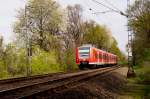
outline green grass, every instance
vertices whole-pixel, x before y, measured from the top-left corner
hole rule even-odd
[[[150,65],[149,66],[147,62],[143,64],[143,66],[141,66],[141,68],[136,68],[135,71],[137,76],[135,77],[135,80],[137,81],[137,83],[145,83],[145,81],[150,81],[150,75],[149,75],[150,74]],[[150,63],[149,63],[150,64]]]
[[[133,99],[141,99],[145,96],[147,96],[146,99],[150,99],[150,87],[149,83],[146,82],[150,82],[150,62],[145,62],[147,61],[143,62],[143,65],[134,67],[135,73],[136,73],[136,77],[132,78],[130,78],[128,79],[128,83],[129,87],[127,91],[133,94],[132,96],[133,96],[142,97],[140,98],[130,98]]]

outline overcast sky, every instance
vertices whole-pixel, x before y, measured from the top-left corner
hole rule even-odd
[[[83,8],[83,18],[86,20],[92,19],[96,21],[98,23],[107,26],[107,28],[111,31],[113,36],[114,36],[118,43],[119,48],[124,52],[125,52],[125,45],[127,44],[128,36],[126,24],[127,24],[127,20],[126,17],[120,15],[116,13],[112,13],[100,14],[96,15],[92,13],[96,12],[100,12],[108,10],[108,9],[95,3],[91,0],[55,0],[58,1],[61,6],[62,4],[62,8],[65,8],[69,3],[69,5],[80,4]],[[0,3],[0,35],[3,35],[4,37],[5,43],[6,43],[10,42],[13,38],[12,25],[15,20],[16,20],[15,17],[17,14],[17,9],[19,8],[23,8],[25,4],[24,0],[1,0]],[[126,8],[127,0],[107,0],[108,1],[120,10],[125,12]],[[110,5],[106,2],[106,0],[96,0],[100,2],[101,2],[106,5]],[[90,7],[92,10],[91,12],[89,9]]]

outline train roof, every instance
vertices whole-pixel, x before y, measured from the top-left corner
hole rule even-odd
[[[107,53],[114,56],[118,56],[116,55],[111,53],[103,50],[101,49],[99,49],[94,46],[95,45],[89,44],[85,44],[81,46],[78,48],[83,47],[89,47],[96,48],[98,50],[100,50],[102,52]]]
[[[101,49],[95,48],[103,52],[111,55],[116,56],[115,54],[105,51]]]
[[[89,44],[85,44],[81,46],[79,47],[96,47],[93,45]]]

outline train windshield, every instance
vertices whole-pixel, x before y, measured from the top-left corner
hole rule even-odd
[[[79,57],[82,58],[88,58],[89,57],[90,47],[80,47],[79,50]]]

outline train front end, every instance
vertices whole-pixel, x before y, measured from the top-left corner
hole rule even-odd
[[[81,69],[88,67],[89,63],[90,55],[90,46],[82,46],[77,48],[76,49],[76,63],[79,67]]]

